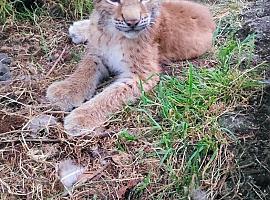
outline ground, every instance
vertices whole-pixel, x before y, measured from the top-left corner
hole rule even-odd
[[[270,107],[269,71],[268,66],[269,50],[266,42],[270,40],[266,37],[269,30],[264,22],[269,19],[269,1],[257,1],[255,5],[251,2],[239,1],[205,1],[210,7],[217,23],[213,49],[201,58],[187,62],[174,63],[164,67],[164,73],[159,84],[152,93],[146,94],[134,105],[129,105],[114,115],[104,126],[106,134],[101,137],[69,138],[65,133],[62,126],[63,117],[68,114],[52,108],[45,98],[46,89],[53,81],[62,79],[74,70],[84,51],[85,45],[73,45],[67,35],[70,16],[59,9],[60,5],[54,5],[50,12],[30,12],[17,20],[8,15],[0,33],[0,53],[4,53],[11,58],[11,64],[6,61],[1,64],[10,66],[11,78],[0,82],[0,199],[81,199],[85,198],[96,199],[193,199],[200,200],[207,199],[269,199],[270,191],[269,123]],[[86,169],[85,175],[86,180],[77,184],[67,193],[60,180],[61,161],[70,160]],[[40,127],[41,119],[47,119],[40,131],[32,127]],[[254,12],[259,13],[259,17],[254,17]],[[254,38],[253,32],[261,35]],[[52,123],[47,118],[58,121]]]
[[[267,86],[253,97],[249,99],[249,104],[245,107],[239,107],[232,112],[222,117],[222,125],[224,125],[231,131],[236,133],[239,140],[238,144],[235,145],[236,148],[235,153],[237,156],[237,166],[236,171],[233,172],[228,183],[233,185],[233,187],[238,186],[240,197],[244,199],[270,199],[270,157],[269,146],[270,138],[269,134],[270,128],[270,89],[269,85],[270,75],[270,70],[267,69],[262,77],[265,82],[267,82]],[[270,17],[270,1],[256,1],[246,8],[245,8],[242,14],[243,18],[243,27],[238,31],[237,36],[243,39],[249,34],[253,33],[257,34],[255,43],[256,47],[255,50],[257,62],[267,61],[269,67],[270,55],[269,43],[270,41],[269,35],[270,25],[269,21]],[[238,197],[237,195],[233,194],[228,196],[233,199]]]

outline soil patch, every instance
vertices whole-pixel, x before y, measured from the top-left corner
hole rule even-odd
[[[18,130],[22,128],[24,123],[25,123],[25,119],[21,117],[13,115],[7,115],[4,113],[0,112],[0,133],[6,133],[11,131]]]
[[[238,32],[238,36],[243,39],[247,37],[249,35],[253,33],[256,35],[256,43],[255,41],[256,49],[256,54],[257,54],[260,61],[270,61],[270,7],[270,0],[259,0],[257,1],[256,1],[251,5],[245,9],[242,16],[244,21],[243,28]]]
[[[252,106],[247,109],[241,108],[236,109],[235,112],[223,116],[220,120],[221,125],[227,128],[229,132],[234,133],[238,140],[238,143],[234,151],[237,159],[237,166],[234,172],[232,172],[231,176],[227,182],[227,186],[232,190],[230,195],[224,199],[248,199],[252,200],[261,199],[270,199],[270,126],[270,87],[265,88],[264,94],[259,95],[250,102]]]
[[[264,92],[259,92],[256,96],[251,99],[248,106],[236,108],[233,112],[223,115],[220,119],[220,125],[227,129],[230,134],[237,138],[238,144],[234,146],[235,150],[234,151],[237,161],[237,166],[226,183],[227,188],[226,195],[221,195],[220,199],[242,199],[253,200],[270,199],[270,86],[264,88]],[[247,8],[242,15],[244,20],[243,28],[237,32],[238,37],[243,39],[252,33],[256,33],[256,47],[257,61],[259,62],[263,61],[270,62],[270,49],[269,45],[270,41],[270,0],[260,0],[255,2]],[[264,73],[264,79],[269,80],[270,70],[269,70]]]

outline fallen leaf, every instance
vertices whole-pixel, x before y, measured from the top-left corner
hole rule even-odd
[[[57,169],[58,176],[61,182],[67,190],[71,189],[76,182],[80,179],[81,175],[85,172],[86,168],[83,167],[83,166],[76,164],[70,159],[59,162]]]

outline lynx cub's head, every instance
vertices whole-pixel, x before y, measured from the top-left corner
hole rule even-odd
[[[94,2],[96,11],[98,12],[100,16],[99,23],[107,27],[111,30],[120,32],[121,33],[128,38],[135,38],[142,33],[147,31],[155,22],[156,16],[157,18],[159,8],[160,0],[95,0]]]

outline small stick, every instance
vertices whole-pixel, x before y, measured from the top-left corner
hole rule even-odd
[[[45,76],[46,79],[53,71],[56,67],[57,65],[60,61],[63,56],[64,52],[65,53],[67,46],[68,45],[66,45],[60,55],[57,59],[54,64],[49,71]]]
[[[105,171],[110,164],[111,163],[108,163],[100,169],[95,172],[88,171],[84,172],[81,176],[79,176],[77,183],[78,184],[82,184],[87,181],[91,181],[92,180],[99,175],[104,171]]]
[[[57,143],[62,142],[61,140],[57,139],[24,139],[25,142],[36,142],[51,143]],[[16,138],[18,139],[7,140],[3,140],[1,141],[0,139],[0,144],[3,143],[17,143],[22,142],[22,138]]]

